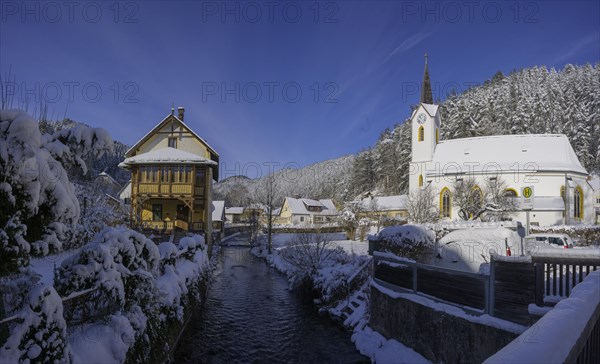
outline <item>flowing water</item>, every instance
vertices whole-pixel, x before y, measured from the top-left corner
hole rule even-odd
[[[328,318],[319,316],[313,303],[306,303],[289,290],[285,276],[268,266],[264,261],[252,256],[247,247],[224,247],[221,251],[221,262],[209,290],[207,300],[202,308],[191,319],[181,338],[175,353],[175,362],[180,363],[347,363],[369,362],[367,358],[358,353],[350,339],[350,333],[334,323]]]

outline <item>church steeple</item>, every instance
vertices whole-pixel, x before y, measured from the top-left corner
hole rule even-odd
[[[429,55],[425,54],[425,66],[422,86],[421,89],[421,93],[420,102],[423,103],[429,104],[433,104],[433,100],[431,86],[429,73],[428,68],[428,56]]]

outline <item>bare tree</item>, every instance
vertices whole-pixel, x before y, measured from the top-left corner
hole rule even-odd
[[[507,193],[507,186],[505,182],[498,178],[492,178],[487,180],[484,189],[479,188],[474,177],[468,177],[455,183],[453,189],[453,201],[455,205],[459,207],[459,216],[464,220],[472,220],[480,218],[483,220],[494,220],[507,218],[516,206],[516,200]]]
[[[504,180],[497,178],[493,178],[486,181],[487,198],[486,205],[486,213],[484,218],[489,221],[500,221],[508,219],[511,216],[512,212],[516,210],[517,204],[517,199],[508,192],[508,186]]]
[[[264,209],[264,214],[267,231],[268,253],[272,255],[272,234],[273,224],[276,217],[274,211],[277,207],[278,182],[273,173],[260,180],[260,184],[256,190],[255,201],[263,205]]]
[[[434,222],[439,219],[439,210],[435,200],[436,198],[436,194],[432,186],[428,186],[411,192],[408,196],[407,203],[408,217],[410,221],[420,224],[425,223]]]
[[[322,267],[324,262],[338,253],[340,248],[332,244],[332,238],[330,234],[316,233],[301,233],[289,242],[287,247],[281,250],[281,255],[282,259],[294,267],[300,280],[304,277],[313,275]]]

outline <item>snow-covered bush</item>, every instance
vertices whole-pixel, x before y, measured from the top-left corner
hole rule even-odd
[[[117,226],[123,224],[127,219],[127,213],[115,202],[111,204],[108,197],[103,191],[99,191],[91,185],[84,185],[78,183],[74,184],[77,196],[81,209],[80,218],[76,226],[74,236],[71,242],[67,244],[65,248],[77,248],[86,244],[91,241],[94,236],[105,228],[111,226]]]
[[[388,251],[396,255],[408,258],[420,262],[424,261],[427,256],[434,253],[435,234],[418,225],[403,225],[399,226],[387,227],[377,234],[369,237],[370,241],[379,241],[379,250],[384,251]]]
[[[135,286],[146,280],[144,276],[152,279],[158,275],[160,255],[157,247],[152,241],[141,234],[125,228],[106,228],[94,238],[92,242],[85,246],[75,255],[65,260],[58,269],[57,290],[64,296],[80,291],[92,288],[97,288],[105,293],[113,300],[124,306],[127,298],[135,302],[136,296],[126,297],[126,290],[131,291],[135,290]]]
[[[35,363],[70,363],[69,346],[67,338],[67,327],[63,315],[63,307],[61,298],[51,286],[36,286],[29,292],[28,301],[17,315],[19,324],[13,331],[5,344],[0,350],[0,356],[3,362],[14,363],[18,362]]]
[[[4,274],[26,264],[30,253],[42,255],[61,250],[64,243],[71,237],[73,228],[79,217],[80,210],[74,190],[64,167],[76,164],[85,168],[82,158],[89,153],[100,155],[112,146],[112,141],[106,132],[100,129],[92,129],[81,126],[74,130],[64,130],[54,135],[41,135],[39,128],[39,124],[28,114],[20,110],[0,110],[0,182],[0,245],[0,274]]]

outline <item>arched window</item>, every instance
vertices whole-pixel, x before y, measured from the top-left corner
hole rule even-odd
[[[449,189],[445,188],[441,191],[440,196],[440,214],[442,218],[448,217],[449,219],[451,216],[451,193]]]
[[[421,187],[423,186],[423,176],[421,175],[419,175],[418,182],[418,186]]]
[[[574,217],[580,219],[584,218],[583,217],[583,207],[584,199],[583,192],[582,188],[579,186],[575,188],[574,193]]]
[[[436,128],[436,144],[439,143],[439,129]]]
[[[424,141],[424,127],[422,126],[420,126],[418,130],[418,141],[420,142]]]
[[[504,193],[504,196],[509,197],[518,197],[518,194],[516,190],[512,188],[507,188]]]

